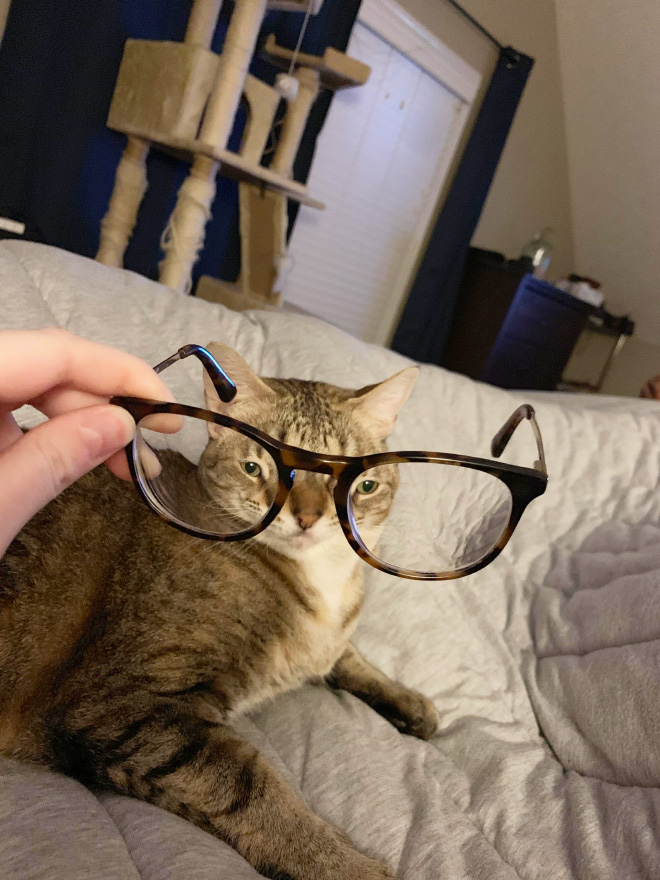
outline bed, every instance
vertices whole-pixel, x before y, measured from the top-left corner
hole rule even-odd
[[[422,366],[420,378],[390,441],[391,448],[417,448],[488,456],[491,436],[521,401],[534,404],[545,442],[550,480],[546,495],[532,503],[504,553],[491,566],[466,579],[439,583],[406,581],[369,569],[367,603],[354,641],[384,671],[435,700],[441,719],[438,734],[428,743],[404,736],[351,695],[309,686],[275,700],[237,723],[319,815],[343,827],[359,846],[387,858],[401,880],[554,880],[652,877],[660,871],[660,404],[651,401],[506,392],[430,366]],[[237,349],[260,374],[318,379],[355,388],[384,378],[409,363],[396,353],[365,344],[313,318],[276,312],[233,312],[208,302],[182,297],[147,279],[41,245],[3,241],[0,245],[0,327],[27,328],[55,325],[132,352],[155,364],[185,343],[221,340]],[[0,862],[3,880],[212,880],[248,880],[259,876],[232,849],[190,824],[149,805],[112,794],[94,795],[76,782],[43,769],[0,760]],[[165,375],[181,403],[202,404],[197,368],[183,364]],[[534,454],[533,436],[520,429],[504,455],[509,461],[528,465]],[[34,415],[26,410],[20,416],[29,425]]]

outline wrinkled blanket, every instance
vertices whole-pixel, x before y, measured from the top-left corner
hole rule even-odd
[[[640,878],[660,875],[660,446],[660,404],[645,401],[505,392],[427,365],[397,424],[390,448],[422,448],[488,457],[491,436],[520,401],[534,403],[546,445],[550,482],[545,496],[533,502],[503,556],[471,578],[441,583],[402,581],[369,569],[367,603],[354,641],[384,672],[430,695],[440,711],[440,731],[429,744],[404,736],[354,697],[311,686],[277,699],[236,724],[262,750],[320,815],[342,826],[362,849],[385,856],[403,880],[542,880]],[[221,340],[236,348],[260,374],[318,379],[353,387],[381,380],[408,363],[396,353],[362,343],[312,318],[278,313],[234,313],[214,304],[182,297],[142,277],[36,244],[0,243],[0,327],[60,326],[135,353],[155,364],[185,343]],[[148,805],[114,795],[95,796],[75,782],[50,772],[5,761],[0,762],[0,872],[5,880],[134,880],[251,879],[258,876],[233,850],[188,823]],[[182,363],[165,374],[181,403],[202,403],[196,367]],[[522,426],[504,455],[507,460],[529,466],[535,455],[532,435]]]

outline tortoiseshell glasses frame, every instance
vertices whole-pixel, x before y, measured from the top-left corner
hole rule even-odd
[[[114,397],[110,402],[127,410],[138,425],[145,417],[160,414],[172,414],[215,423],[244,435],[265,448],[277,465],[278,486],[275,498],[265,517],[253,527],[232,535],[220,535],[193,527],[179,520],[163,507],[141,479],[137,468],[138,450],[137,438],[125,448],[132,477],[138,491],[147,506],[169,524],[186,533],[199,538],[225,542],[245,540],[256,536],[267,528],[283,508],[294,483],[296,469],[330,476],[336,481],[333,492],[339,523],[348,542],[357,555],[374,568],[399,577],[418,580],[448,580],[467,576],[487,566],[499,555],[508,542],[529,503],[544,493],[548,479],[542,440],[533,407],[527,404],[520,405],[492,439],[491,454],[499,459],[520,422],[529,420],[535,436],[539,456],[531,469],[491,460],[438,452],[416,451],[385,452],[355,457],[316,453],[286,444],[247,424],[225,415],[192,406],[131,397]],[[511,493],[512,501],[508,522],[495,546],[481,560],[456,570],[440,572],[417,571],[388,564],[374,556],[363,543],[351,513],[350,490],[363,472],[375,467],[405,462],[422,462],[469,468],[489,474],[504,483]],[[230,402],[236,394],[236,387],[211,354],[202,346],[191,344],[184,347],[154,368],[158,374],[175,362],[192,355],[201,361],[222,402]]]

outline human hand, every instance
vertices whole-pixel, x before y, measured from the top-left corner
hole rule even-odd
[[[640,395],[643,398],[660,400],[660,376],[659,374],[645,383],[641,390]]]
[[[130,477],[123,449],[133,436],[135,425],[127,411],[106,402],[113,395],[137,396],[169,401],[173,400],[171,393],[150,367],[138,358],[103,345],[84,340],[58,328],[33,331],[0,331],[0,557],[23,526],[37,511],[83,475],[104,461],[117,476],[126,479]],[[48,416],[48,421],[23,434],[11,412],[24,404],[30,404]]]

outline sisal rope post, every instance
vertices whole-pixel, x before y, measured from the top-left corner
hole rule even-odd
[[[183,43],[199,46],[206,49],[210,48],[217,24],[223,0],[195,0],[189,18]]]
[[[125,252],[136,222],[138,211],[147,188],[146,159],[149,152],[149,143],[141,138],[129,136],[121,159],[116,172],[113,190],[107,211],[101,223],[99,248],[95,259],[107,266],[122,267]]]
[[[197,157],[187,178],[180,189],[176,205],[161,238],[161,246],[167,255],[160,265],[160,279],[165,285],[188,293],[190,285],[190,271],[185,269],[188,264],[193,265],[203,242],[204,228],[211,215],[210,209],[214,197],[218,163],[205,157]],[[222,5],[222,0],[195,0],[189,19],[183,43],[210,48]],[[183,288],[180,279],[185,275]]]
[[[147,189],[146,161],[150,147],[149,141],[135,136],[128,136],[127,143],[115,175],[115,182],[108,209],[101,223],[100,241],[96,259],[103,264],[122,268],[125,253],[137,219],[139,208]],[[223,0],[195,0],[188,22],[184,43],[209,49],[214,34]]]
[[[267,0],[237,0],[229,23],[214,85],[207,106],[200,134],[200,141],[216,148],[225,149],[231,132],[258,35],[266,10]],[[187,187],[188,180],[182,185],[175,208],[170,219],[164,243],[165,256],[160,265],[160,282],[181,292],[187,292],[190,288],[191,271],[204,240],[204,228],[209,216],[212,196],[208,200],[208,194],[215,189],[215,179],[220,163],[197,155],[189,176],[197,181],[192,187],[197,198],[204,189],[204,198],[197,200],[191,196],[191,187]],[[202,221],[202,200],[207,208],[206,218]]]
[[[318,95],[320,87],[320,77],[318,71],[303,66],[298,68],[295,75],[298,82],[297,94],[293,100],[289,101],[278,143],[271,166],[274,171],[288,177],[292,177],[294,163],[312,106]],[[274,304],[279,304],[285,280],[292,267],[291,259],[287,257],[287,244],[286,239],[287,219],[286,198],[273,194],[268,194],[273,200],[277,216],[273,226],[275,261],[274,259],[275,276],[268,301]]]
[[[295,74],[299,84],[297,95],[294,100],[289,103],[284,119],[277,148],[274,154],[271,166],[272,170],[288,177],[292,176],[293,166],[312,106],[318,95],[320,86],[320,77],[318,71],[305,67],[300,67]]]
[[[236,0],[235,8],[228,27],[222,52],[219,58],[215,82],[209,99],[200,134],[200,139],[203,143],[222,149],[226,148],[243,91],[245,81],[267,5],[267,0]]]
[[[160,271],[159,280],[165,285],[186,294],[190,292],[191,282],[191,269],[196,261],[204,240],[204,229],[211,216],[211,206],[216,192],[216,179],[219,163],[205,156],[196,156],[189,174],[179,190],[177,202],[161,239],[161,246],[166,255],[159,265]]]

